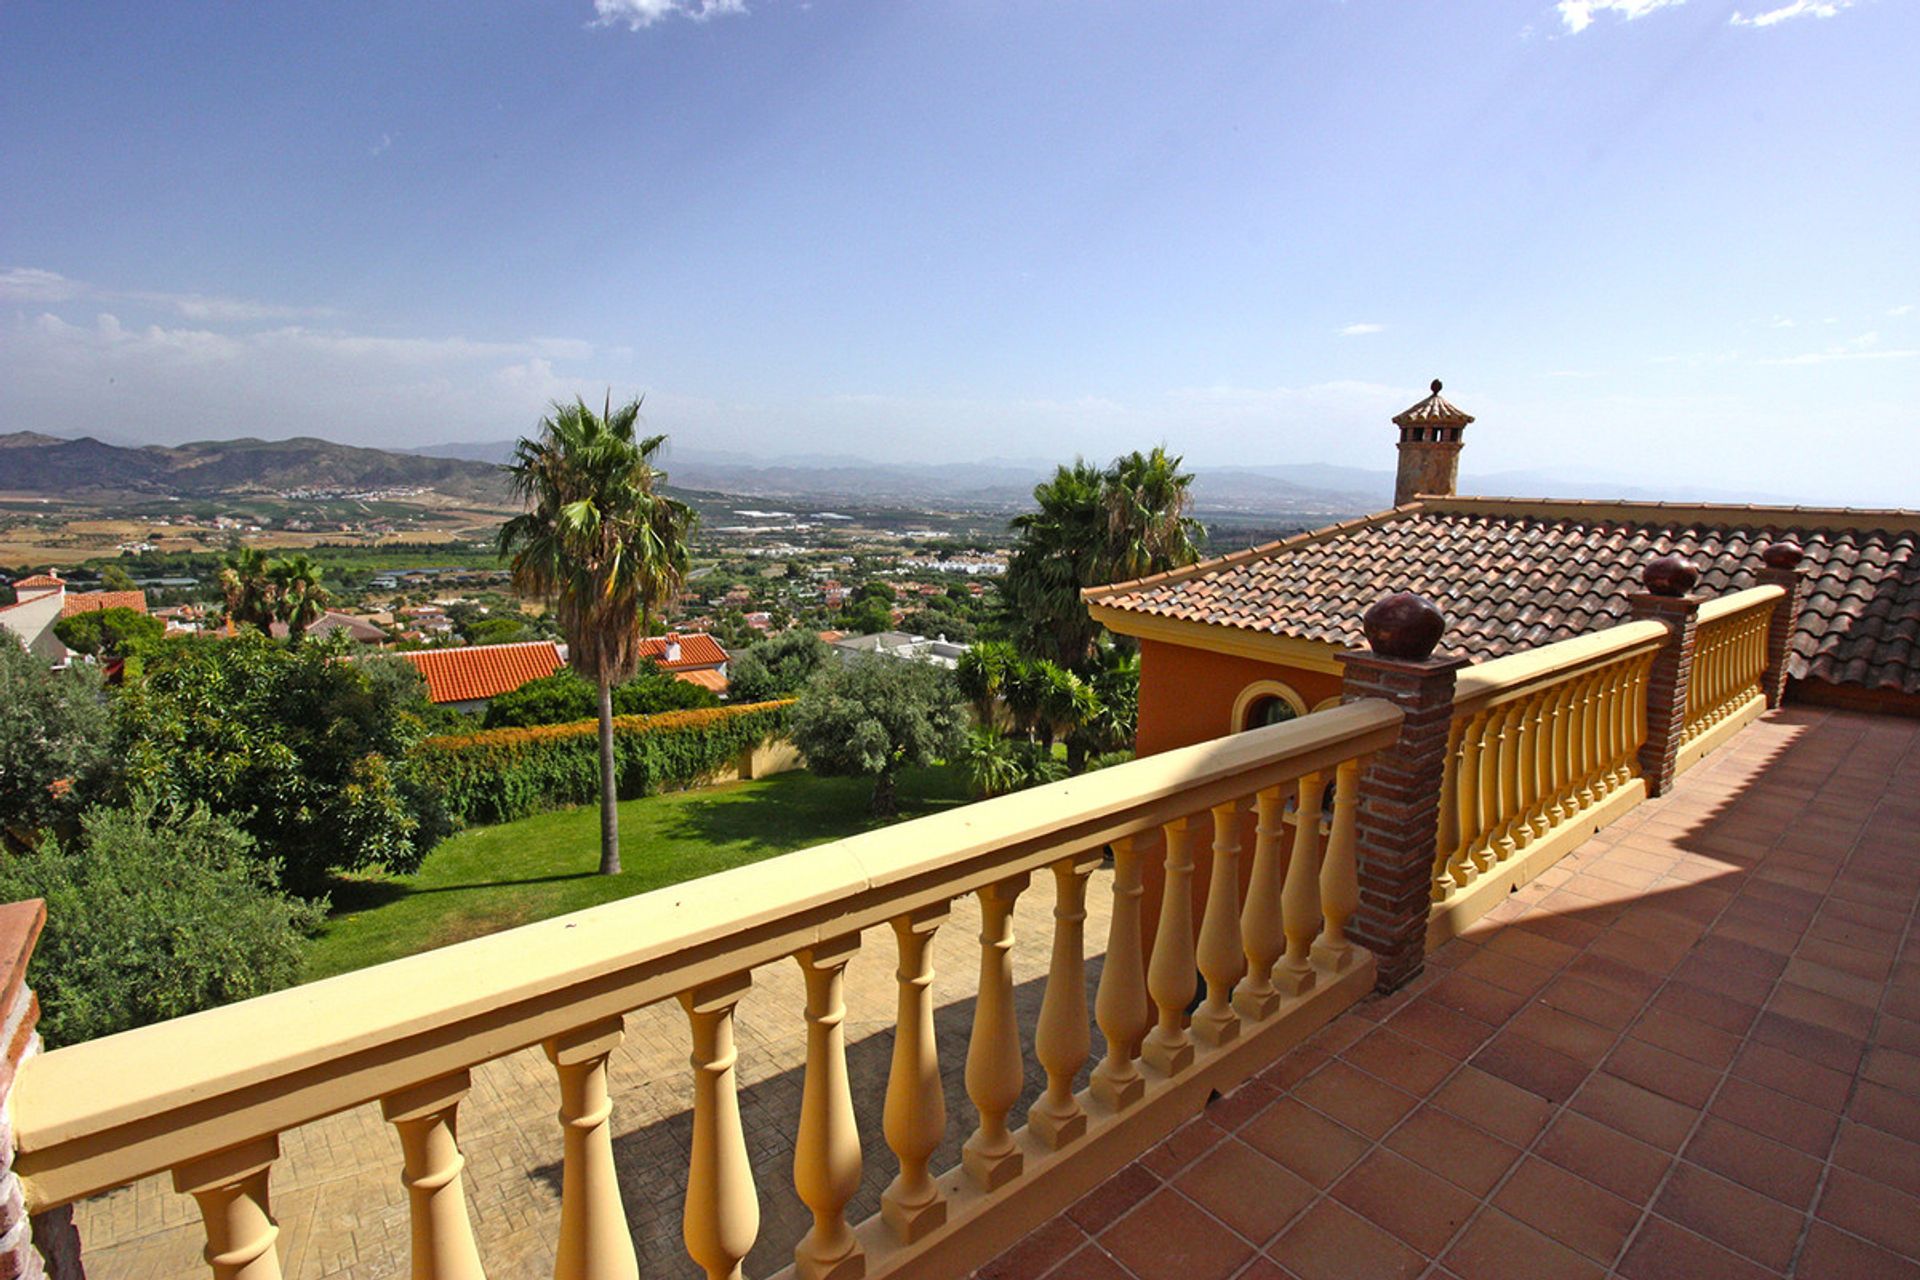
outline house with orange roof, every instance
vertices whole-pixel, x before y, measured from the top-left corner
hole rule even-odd
[[[552,640],[408,651],[399,655],[420,671],[427,684],[430,702],[462,711],[481,711],[491,699],[558,671],[566,664],[558,646]]]
[[[652,660],[659,669],[679,679],[724,696],[729,686],[728,664],[730,659],[728,651],[711,635],[703,632],[670,632],[662,636],[642,639],[639,657]]]
[[[103,592],[68,593],[66,581],[50,570],[43,574],[31,575],[11,583],[16,596],[15,604],[0,606],[0,628],[15,634],[26,648],[54,665],[64,665],[72,655],[54,632],[54,625],[65,617],[112,608],[127,608],[143,614],[149,611],[143,590]]]

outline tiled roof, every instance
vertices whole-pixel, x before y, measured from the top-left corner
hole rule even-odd
[[[66,593],[62,603],[62,617],[113,608],[129,608],[141,613],[148,612],[144,590],[125,591],[84,593]]]
[[[1391,419],[1398,426],[1425,426],[1429,425],[1464,426],[1475,421],[1474,417],[1455,406],[1441,395],[1441,382],[1436,379],[1431,385],[1431,395]]]
[[[40,574],[21,579],[15,580],[11,585],[17,590],[21,588],[45,588],[62,587],[66,584],[58,576],[50,574]]]
[[[725,694],[729,686],[729,678],[717,670],[710,668],[688,670],[678,670],[673,672],[676,679],[704,688],[716,694]]]
[[[641,640],[640,657],[653,659],[661,669],[678,672],[684,669],[717,666],[730,660],[727,651],[710,634],[699,632],[676,633],[680,644],[680,656],[670,663],[665,657],[667,638],[663,636],[651,637]]]
[[[306,627],[305,634],[318,639],[339,630],[345,630],[351,640],[363,643],[379,643],[388,639],[385,632],[364,618],[328,609]],[[285,638],[290,632],[285,622],[276,622],[271,625],[271,633],[277,638]]]
[[[1352,646],[1362,643],[1358,624],[1364,609],[1392,590],[1414,590],[1439,602],[1450,622],[1443,646],[1480,660],[1555,641],[1619,621],[1647,560],[1673,550],[1690,557],[1703,569],[1699,591],[1718,595],[1753,585],[1764,545],[1789,538],[1805,548],[1806,603],[1797,624],[1789,673],[1835,683],[1920,693],[1920,513],[1768,507],[1446,498],[1422,502],[1139,581],[1090,589],[1088,601],[1123,611]]]
[[[557,646],[551,640],[404,652],[400,655],[420,670],[427,683],[431,702],[440,703],[485,699],[512,691],[535,679],[551,675],[563,665]]]

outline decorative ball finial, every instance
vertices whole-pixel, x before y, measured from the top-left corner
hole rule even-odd
[[[1781,570],[1791,570],[1798,567],[1804,556],[1804,549],[1797,543],[1790,540],[1780,540],[1768,544],[1761,552],[1762,560],[1768,567]]]
[[[1446,617],[1433,602],[1418,594],[1402,591],[1384,597],[1369,608],[1362,617],[1362,630],[1372,651],[1379,656],[1406,661],[1423,661],[1431,656],[1445,629]]]
[[[1699,581],[1699,568],[1678,554],[1670,553],[1650,561],[1643,570],[1642,583],[1652,594],[1667,597],[1680,597],[1686,595]]]
[[[1436,378],[1431,382],[1430,387],[1433,394],[1439,394],[1442,389],[1442,383],[1440,379]]]

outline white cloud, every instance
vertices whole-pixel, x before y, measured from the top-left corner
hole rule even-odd
[[[1903,304],[1888,309],[1887,315],[1894,318],[1903,317],[1913,312],[1914,308],[1913,304]]]
[[[369,148],[368,155],[376,157],[381,155],[391,147],[394,140],[392,133],[383,132],[378,142]]]
[[[1795,321],[1788,317],[1780,316],[1775,316],[1772,320],[1768,322],[1768,327],[1779,329],[1791,328],[1795,327]]]
[[[1657,10],[1682,4],[1685,0],[1559,0],[1555,7],[1567,32],[1575,35],[1591,27],[1599,14],[1610,13],[1624,21],[1633,21]]]
[[[1345,337],[1370,335],[1381,332],[1386,328],[1383,324],[1368,322],[1356,322],[1345,325],[1338,330],[1339,335]]]
[[[0,297],[9,300],[46,303],[71,300],[85,292],[86,286],[63,276],[56,272],[35,268],[11,268],[0,271]]]
[[[167,310],[185,319],[213,323],[251,322],[323,317],[334,314],[330,308],[279,304],[194,292],[117,291],[99,288],[46,269],[19,267],[0,270],[0,299],[41,303],[56,303],[86,298],[107,302],[125,302]]]
[[[1854,0],[1793,0],[1781,7],[1749,16],[1735,10],[1729,20],[1731,25],[1762,28],[1800,17],[1830,19],[1852,6]]]
[[[606,26],[623,23],[636,32],[672,17],[681,16],[701,23],[715,17],[744,14],[748,11],[743,0],[594,0],[596,15],[595,26]]]

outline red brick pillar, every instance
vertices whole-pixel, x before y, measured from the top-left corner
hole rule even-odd
[[[37,1033],[38,1001],[26,980],[27,967],[46,916],[44,901],[35,899],[0,906],[0,1040],[5,1055],[0,1058],[0,1280],[42,1280],[79,1280],[84,1277],[77,1235],[67,1206],[28,1218],[21,1183],[12,1166],[15,1152],[11,1124],[10,1094],[20,1065],[42,1047]]]
[[[1466,658],[1431,656],[1445,623],[1438,609],[1420,597],[1401,592],[1374,605],[1363,620],[1371,649],[1344,653],[1343,702],[1378,697],[1400,706],[1406,715],[1396,744],[1373,754],[1360,772],[1356,821],[1356,855],[1361,901],[1348,929],[1352,937],[1377,957],[1377,988],[1384,992],[1400,988],[1423,969],[1440,801],[1457,671],[1468,663]]]
[[[1676,555],[1667,555],[1650,562],[1642,573],[1646,590],[1629,598],[1630,613],[1635,620],[1652,619],[1668,624],[1670,638],[1655,657],[1649,673],[1647,696],[1647,735],[1640,752],[1641,773],[1649,795],[1658,796],[1669,790],[1677,773],[1677,757],[1683,733],[1697,631],[1697,616],[1703,598],[1688,594],[1699,578],[1696,567]]]
[[[1789,540],[1770,543],[1762,552],[1763,566],[1757,574],[1757,585],[1777,585],[1786,590],[1786,596],[1776,607],[1770,621],[1767,643],[1767,668],[1762,681],[1768,707],[1776,708],[1783,704],[1788,678],[1788,663],[1791,656],[1791,642],[1806,598],[1805,578],[1800,566],[1804,553],[1800,546]]]

